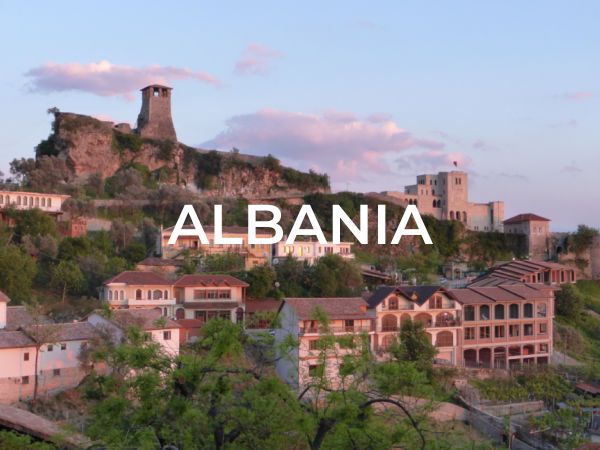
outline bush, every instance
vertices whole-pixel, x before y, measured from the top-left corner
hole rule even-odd
[[[140,135],[131,133],[124,133],[113,129],[112,147],[115,152],[122,155],[126,152],[124,151],[129,151],[132,153],[136,153],[140,152],[143,144],[144,140]]]

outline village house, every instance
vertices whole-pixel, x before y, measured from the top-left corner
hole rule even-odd
[[[317,241],[302,241],[298,240],[291,244],[287,244],[283,238],[278,243],[274,245],[274,259],[283,259],[289,256],[303,262],[307,262],[309,265],[313,265],[320,257],[330,254],[335,254],[340,256],[345,259],[354,259],[354,255],[352,252],[352,242],[342,242],[338,244],[328,243],[323,245]]]
[[[164,316],[173,317],[175,313],[175,305],[176,301],[173,291],[173,282],[156,273],[148,271],[125,271],[115,276],[104,282],[101,290],[100,299],[107,303],[111,309],[155,309],[160,312]]]
[[[462,315],[463,319],[462,334],[458,349],[466,366],[492,368],[511,368],[524,364],[548,364],[553,348],[554,288],[538,284],[526,284],[525,283],[449,290],[449,295],[462,305]]]
[[[473,280],[468,286],[475,287],[492,286],[502,284],[537,283],[549,285],[558,285],[566,283],[575,283],[577,278],[575,269],[565,265],[546,261],[522,260],[511,261],[499,263],[492,267],[483,275]]]
[[[188,250],[193,253],[211,255],[216,254],[231,253],[236,254],[243,258],[245,268],[249,269],[257,265],[266,264],[271,263],[272,248],[271,244],[248,244],[248,228],[237,226],[222,226],[222,234],[224,238],[238,238],[242,239],[242,245],[226,244],[214,244],[214,226],[204,226],[203,229],[209,241],[208,245],[202,244],[197,236],[179,236],[175,245],[169,245],[168,242],[175,227],[170,227],[163,230],[162,229],[158,248],[158,252],[162,258],[173,259],[181,259]],[[267,231],[257,229],[257,238],[267,238],[272,235]]]
[[[275,331],[275,341],[279,343],[284,342],[289,335],[298,340],[298,346],[290,349],[288,354],[279,358],[276,364],[276,371],[281,378],[293,387],[301,389],[325,371],[330,382],[334,385],[339,381],[339,370],[344,356],[356,350],[344,348],[337,343],[335,351],[326,351],[323,361],[319,340],[325,332],[322,325],[317,319],[316,315],[318,310],[329,318],[328,332],[337,337],[344,336],[352,336],[362,333],[368,334],[370,340],[374,332],[373,321],[367,310],[367,303],[361,298],[286,298],[281,304],[278,314],[278,327]]]
[[[180,319],[198,319],[204,322],[216,317],[228,318],[235,323],[243,323],[244,315],[247,283],[229,275],[190,274],[182,276],[173,285],[176,301],[175,318]]]
[[[66,199],[71,197],[67,195],[17,191],[0,191],[0,223],[10,226],[14,225],[11,220],[7,210],[11,209],[18,210],[25,210],[38,209],[56,218],[62,214],[62,205]]]
[[[552,255],[551,249],[552,245],[552,237],[550,231],[550,220],[532,213],[526,213],[514,216],[504,221],[504,233],[511,234],[519,234],[525,236],[526,252],[528,258],[536,260],[548,260]]]

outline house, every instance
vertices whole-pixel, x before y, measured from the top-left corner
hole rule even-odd
[[[111,309],[155,309],[161,312],[163,316],[173,317],[176,300],[173,291],[173,282],[156,273],[147,271],[125,271],[105,281],[103,284],[100,295],[100,299],[107,303]]]
[[[462,321],[461,338],[458,343],[461,358],[466,366],[476,367],[511,368],[526,364],[548,364],[553,347],[554,288],[541,284],[528,284],[520,283],[449,290],[447,294],[462,306]]]
[[[526,242],[526,253],[530,259],[539,260],[547,260],[552,256],[551,252],[552,242],[550,230],[550,220],[533,213],[526,213],[514,216],[504,221],[504,233],[511,234],[520,234],[525,236]]]
[[[175,318],[180,319],[198,319],[204,322],[216,317],[222,317],[230,319],[235,323],[243,323],[246,295],[248,284],[230,275],[191,274],[182,276],[173,285],[176,301]]]
[[[281,378],[293,387],[302,389],[324,370],[333,385],[339,382],[339,372],[343,357],[357,350],[336,344],[336,351],[326,351],[324,357],[319,346],[319,340],[327,331],[337,337],[344,336],[353,336],[363,333],[371,339],[374,332],[373,321],[367,309],[367,303],[361,298],[287,298],[282,301],[278,313],[278,326],[275,330],[275,343],[283,343],[290,336],[298,341],[298,346],[290,349],[288,353],[279,358],[276,364],[276,371]],[[319,311],[326,315],[329,320],[328,330],[324,329],[322,324],[316,319]]]
[[[334,254],[339,255],[345,259],[354,259],[355,256],[352,252],[352,242],[342,242],[338,244],[328,243],[323,245],[317,241],[296,241],[291,244],[287,244],[283,239],[274,245],[274,259],[283,259],[289,256],[306,263],[313,265],[319,258],[328,254]]]
[[[111,315],[107,317],[100,311],[93,312],[87,316],[87,322],[96,328],[108,333],[116,342],[120,342],[123,338],[128,328],[133,327],[137,327],[150,335],[152,339],[160,345],[165,353],[175,356],[179,354],[180,338],[180,327],[176,322],[163,316],[159,310],[155,309],[137,309],[127,310],[121,309],[112,311]]]
[[[381,286],[367,299],[368,307],[375,317],[376,327],[376,333],[373,343],[373,349],[380,355],[385,355],[389,346],[397,336],[403,323],[407,321],[420,322],[423,326],[431,343],[437,348],[438,352],[436,358],[441,362],[454,365],[462,363],[461,355],[458,349],[461,333],[461,320],[462,306],[441,286],[424,285],[422,286]]]
[[[38,209],[56,218],[62,215],[62,205],[66,199],[70,198],[70,195],[53,194],[32,192],[16,191],[0,191],[0,223],[12,226],[13,224],[8,214],[8,210],[12,209],[17,210],[25,210]]]
[[[556,263],[544,261],[524,260],[514,260],[497,264],[489,269],[486,273],[475,279],[468,285],[474,287],[478,287],[511,283],[515,284],[526,283],[539,283],[549,285],[558,285],[566,283],[575,283],[577,278],[575,269],[568,266]]]
[[[245,329],[268,329],[272,326],[280,306],[281,306],[281,300],[268,298],[270,299],[246,299],[245,318]]]
[[[214,227],[210,226],[204,226],[203,229],[210,244],[202,244],[197,236],[179,236],[175,245],[169,245],[168,242],[175,227],[170,227],[162,230],[159,242],[158,251],[162,258],[173,259],[181,259],[184,253],[188,251],[210,255],[228,253],[236,254],[243,258],[245,268],[249,269],[257,265],[267,264],[271,263],[272,248],[271,244],[248,244],[248,228],[239,226],[222,226],[222,236],[225,238],[240,238],[243,244],[216,244],[214,241]],[[271,237],[271,233],[257,228],[256,236],[259,238],[267,238]]]

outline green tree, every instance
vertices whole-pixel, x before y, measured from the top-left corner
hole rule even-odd
[[[569,249],[578,255],[590,248],[592,244],[595,237],[598,236],[599,232],[597,229],[592,228],[585,225],[579,225],[576,232],[568,236],[568,240],[567,241]]]
[[[360,270],[354,263],[344,260],[340,255],[329,254],[320,258],[314,266],[308,270],[311,286],[310,291],[311,295],[325,297],[346,296],[359,295],[363,289],[364,285]]]
[[[250,285],[247,291],[247,296],[255,298],[264,298],[273,292],[276,275],[275,271],[269,264],[263,264],[252,268],[247,274],[247,281]]]
[[[56,221],[50,216],[39,209],[26,210],[22,210],[8,209],[8,216],[14,221],[15,225],[14,230],[17,238],[20,242],[24,236],[28,235],[33,237],[42,236],[56,236],[57,234]]]
[[[585,303],[585,298],[579,291],[575,285],[571,284],[563,284],[560,290],[555,293],[555,303],[557,315],[561,316],[570,321],[575,322],[579,321],[583,312]]]
[[[61,261],[51,269],[51,285],[61,292],[61,300],[63,304],[65,303],[67,292],[75,293],[82,289],[84,284],[85,278],[78,265],[71,261]]]
[[[7,294],[11,299],[19,303],[30,299],[32,283],[37,271],[35,261],[18,247],[14,245],[0,245],[0,284],[1,290]]]
[[[279,260],[278,264],[275,267],[277,281],[279,284],[279,290],[285,297],[300,297],[305,295],[304,283],[305,281],[305,264],[291,256],[287,257]]]
[[[130,242],[121,252],[121,256],[133,264],[137,263],[146,258],[147,254],[147,248],[143,243],[139,242]]]
[[[390,346],[390,353],[395,360],[415,363],[418,368],[431,374],[432,363],[437,351],[432,344],[429,336],[426,332],[422,323],[410,320],[403,321],[398,337]]]
[[[244,269],[244,257],[239,254],[231,252],[227,252],[223,253],[219,253],[206,255],[202,258],[203,267],[206,272],[223,273],[239,271]]]

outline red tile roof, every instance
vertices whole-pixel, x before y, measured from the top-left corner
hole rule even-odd
[[[490,303],[501,302],[516,302],[531,301],[532,299],[551,298],[554,289],[546,285],[538,284],[529,284],[521,283],[519,284],[510,284],[494,286],[478,287],[470,287],[459,289],[452,289],[448,291],[449,295],[457,301],[462,304]]]
[[[179,325],[174,321],[163,316],[161,312],[155,309],[131,309],[127,310],[116,310],[112,311],[112,316],[108,319],[121,328],[126,328],[134,326],[141,328],[143,330],[157,330],[164,329],[179,328]],[[164,318],[164,326],[160,324]]]
[[[327,315],[329,319],[366,319],[370,317],[367,311],[367,303],[361,297],[338,297],[334,298],[288,298],[284,299],[285,304],[289,305],[293,309],[300,320],[312,320],[317,307]]]
[[[200,310],[204,311],[213,310],[232,310],[240,305],[235,302],[187,302],[183,304],[183,308],[189,309]]]
[[[515,260],[501,263],[492,267],[484,274],[473,281],[469,286],[483,286],[493,284],[498,284],[497,282],[491,283],[487,281],[490,277],[504,280],[513,280],[519,282],[523,280],[526,276],[535,274],[549,270],[562,270],[573,271],[572,267],[552,262],[529,260]]]
[[[0,291],[0,302],[4,302],[9,303],[11,301],[10,299],[4,292]]]
[[[246,287],[250,285],[230,275],[218,275],[196,274],[192,274],[188,275],[184,275],[175,282],[174,287],[193,287],[197,286],[202,287]]]
[[[246,299],[246,312],[252,314],[252,313],[269,312],[277,312],[282,303],[282,300],[272,299]]]
[[[202,327],[205,323],[205,321],[200,319],[179,319],[175,322],[182,328],[198,328]]]
[[[529,221],[545,221],[550,222],[550,219],[548,219],[532,213],[528,213],[524,214],[520,214],[511,218],[508,219],[503,222],[505,224],[512,224],[524,222]]]
[[[131,285],[171,285],[172,283],[168,280],[153,272],[143,271],[125,271],[104,282],[104,285],[120,283]]]

